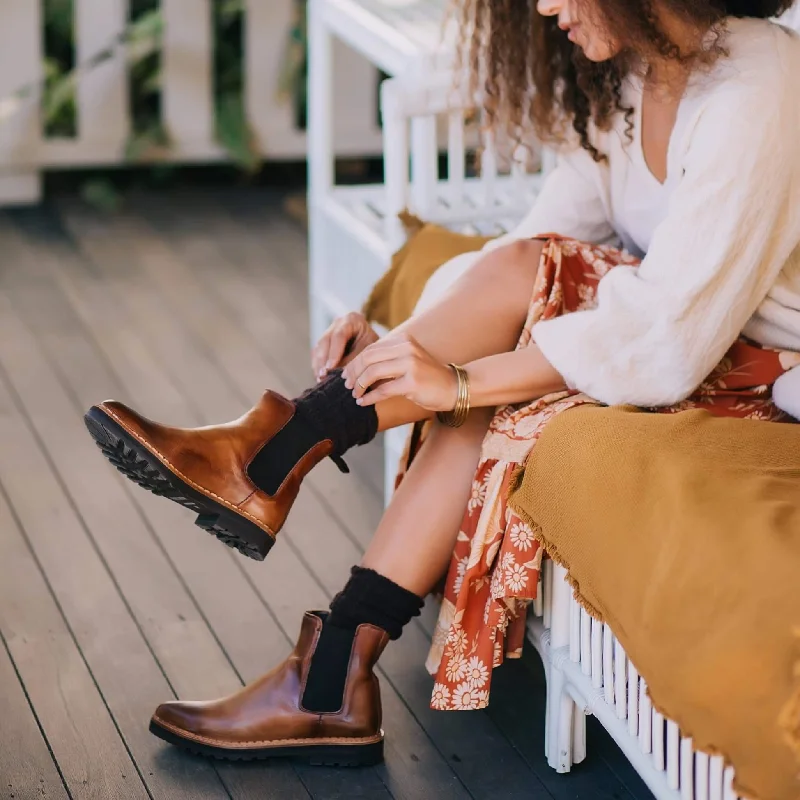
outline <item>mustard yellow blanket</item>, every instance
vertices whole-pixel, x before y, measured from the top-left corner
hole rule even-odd
[[[735,768],[739,794],[760,800],[798,800],[800,796],[800,426],[712,417],[702,410],[670,415],[640,413],[633,409],[584,406],[553,418],[535,447],[510,501],[514,509],[533,526],[549,554],[567,568],[582,603],[599,619],[609,623],[647,684],[655,707],[679,723],[700,750],[722,754]]]

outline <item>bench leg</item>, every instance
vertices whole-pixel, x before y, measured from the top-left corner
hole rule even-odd
[[[558,666],[551,664],[549,679],[547,689],[548,693],[547,700],[545,746],[549,765],[559,773],[569,772],[572,766],[583,761],[586,756],[586,713],[575,701],[567,690],[564,674]]]
[[[572,727],[572,734],[573,738],[572,747],[572,764],[578,764],[585,760],[586,756],[586,714],[577,704],[573,704],[573,709],[574,713]]]
[[[549,671],[546,722],[546,753],[550,766],[560,772],[568,772],[573,764],[583,761],[586,755],[585,720],[584,710],[577,705],[568,691],[562,666],[570,656],[570,616],[573,602],[572,591],[566,579],[566,571],[560,566],[553,564],[549,566],[546,584],[549,589],[547,602],[550,625]]]
[[[563,671],[551,664],[547,703],[548,708],[547,719],[548,731],[546,737],[548,748],[547,756],[549,765],[559,773],[564,773],[570,771],[573,761],[573,723],[575,716],[575,704],[567,691]]]

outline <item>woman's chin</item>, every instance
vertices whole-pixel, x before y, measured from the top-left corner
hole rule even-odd
[[[601,63],[610,60],[615,55],[606,48],[602,47],[587,46],[581,48],[586,58],[590,61],[597,63]]]
[[[610,60],[618,54],[619,48],[614,46],[612,42],[604,41],[601,36],[588,42],[579,39],[574,42],[582,51],[585,57],[589,60],[593,62],[599,63]]]

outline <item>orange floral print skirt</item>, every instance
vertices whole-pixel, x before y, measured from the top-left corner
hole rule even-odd
[[[524,463],[549,420],[571,408],[597,402],[577,391],[564,391],[521,405],[499,407],[485,438],[467,506],[444,585],[443,602],[426,667],[435,678],[431,707],[441,710],[471,710],[488,706],[492,670],[506,658],[520,657],[524,640],[526,609],[535,597],[543,553],[528,526],[507,507],[508,490],[515,468]],[[800,354],[769,350],[741,339],[732,346],[721,363],[689,399],[673,407],[653,409],[664,414],[702,408],[716,415],[776,421],[792,421],[771,402],[771,386],[780,375],[800,361]],[[527,319],[517,348],[529,346],[534,323],[593,306],[599,279],[618,265],[637,266],[638,260],[614,248],[592,245],[555,236],[547,239],[541,257]],[[406,469],[424,439],[424,432],[418,429],[407,448]]]

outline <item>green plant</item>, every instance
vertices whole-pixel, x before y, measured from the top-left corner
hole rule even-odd
[[[307,88],[307,24],[306,3],[301,0],[295,3],[295,17],[287,47],[284,59],[284,67],[279,84],[279,92],[284,99],[294,104],[297,125],[303,130],[306,126]]]
[[[42,109],[44,129],[47,136],[74,136],[77,129],[75,91],[80,75],[93,69],[113,57],[120,48],[124,48],[129,66],[130,74],[133,127],[127,153],[132,157],[140,157],[147,152],[147,145],[152,141],[165,139],[163,132],[155,134],[158,112],[157,96],[160,91],[160,50],[163,32],[163,16],[153,0],[132,0],[131,20],[121,35],[84,63],[74,63],[73,0],[44,0],[44,10],[46,56],[44,66],[45,79],[42,94]]]

